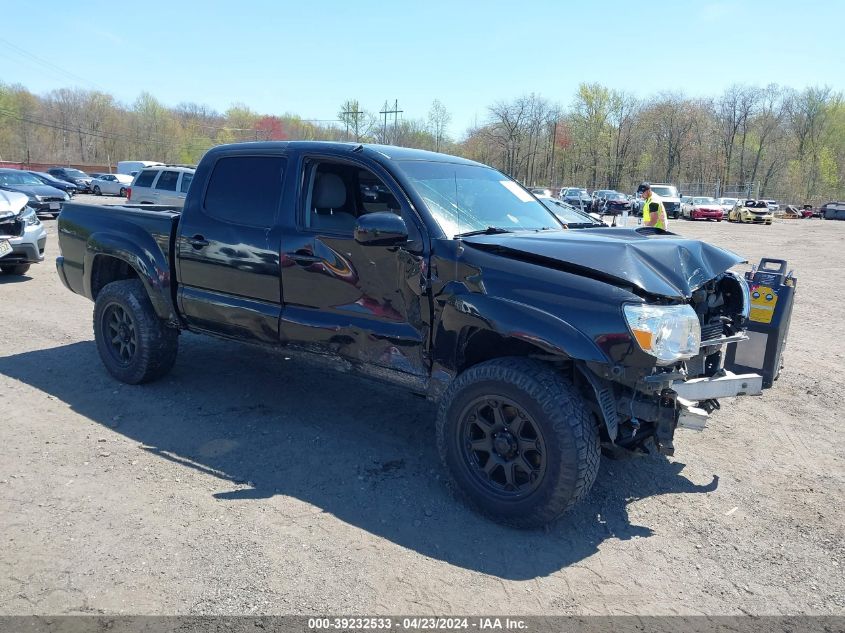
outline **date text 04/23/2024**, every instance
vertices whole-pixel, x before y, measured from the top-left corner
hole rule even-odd
[[[394,629],[407,630],[523,630],[527,628],[525,621],[518,619],[494,617],[478,617],[474,618],[460,617],[423,617],[388,618],[382,617],[353,617],[309,618],[308,627],[313,630],[381,630],[386,631]]]

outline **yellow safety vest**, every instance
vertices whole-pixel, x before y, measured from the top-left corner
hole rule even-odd
[[[643,224],[647,224],[650,220],[650,215],[649,206],[651,202],[656,202],[659,206],[657,213],[657,222],[654,224],[655,228],[659,228],[666,231],[667,225],[667,218],[664,206],[660,200],[655,200],[651,197],[650,197],[644,201],[643,210]]]

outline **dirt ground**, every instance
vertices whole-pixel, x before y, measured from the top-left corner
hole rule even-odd
[[[434,443],[432,403],[351,376],[327,374],[255,348],[185,334],[174,371],[161,382],[139,387],[121,385],[107,375],[96,354],[91,325],[92,303],[63,289],[52,264],[57,252],[55,221],[48,220],[48,259],[23,278],[0,280],[0,614],[9,614],[799,614],[845,614],[845,443],[843,437],[845,342],[841,332],[845,301],[845,222],[779,221],[769,227],[676,221],[672,229],[735,250],[755,262],[762,256],[786,257],[800,279],[784,373],[762,397],[726,400],[705,432],[678,431],[675,457],[603,462],[592,494],[563,520],[545,531],[507,530],[476,515],[455,500],[445,481]]]

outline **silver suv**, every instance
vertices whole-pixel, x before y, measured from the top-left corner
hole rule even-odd
[[[24,275],[29,269],[31,264],[41,262],[44,258],[47,234],[34,209],[28,205],[29,198],[23,193],[0,190],[0,273],[10,275]]]
[[[195,172],[193,167],[182,165],[163,165],[145,168],[136,175],[127,193],[127,200],[136,204],[152,204],[182,207]]]

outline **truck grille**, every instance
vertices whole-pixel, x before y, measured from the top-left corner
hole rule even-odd
[[[669,212],[673,212],[679,207],[679,203],[673,202],[664,202],[663,204],[665,209],[667,213]]]
[[[722,336],[724,332],[724,324],[720,322],[716,323],[712,323],[707,325],[702,324],[701,329],[701,340],[706,341],[716,339]]]

